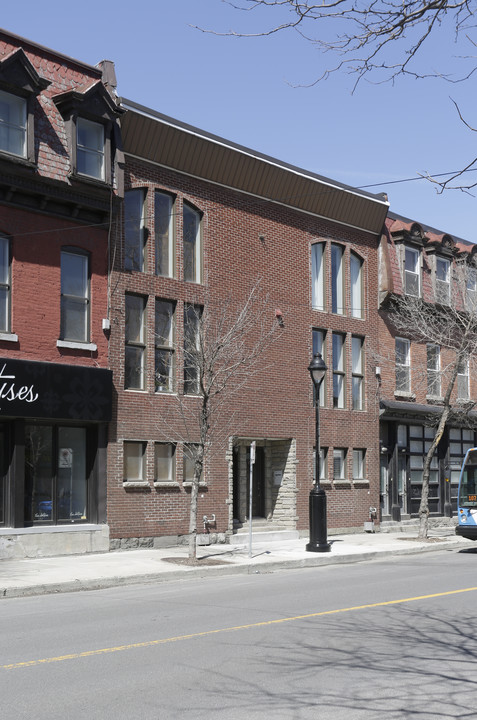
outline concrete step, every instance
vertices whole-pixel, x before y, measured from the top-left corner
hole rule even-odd
[[[285,542],[299,539],[299,532],[295,530],[267,530],[259,529],[255,531],[252,525],[252,544],[263,544]],[[240,531],[230,537],[229,540],[230,545],[244,545],[248,543],[249,534],[248,529],[241,528]]]

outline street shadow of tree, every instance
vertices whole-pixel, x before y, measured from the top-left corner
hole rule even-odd
[[[202,687],[209,700],[209,717],[238,718],[243,717],[330,720],[349,718],[356,720],[401,720],[412,718],[423,720],[447,720],[451,718],[474,718],[477,693],[477,633],[474,616],[447,617],[435,611],[429,613],[408,604],[383,609],[378,613],[369,610],[359,610],[351,614],[303,619],[282,624],[250,629],[254,634],[252,644],[248,638],[239,643],[222,634],[205,641],[212,646],[206,657],[213,657],[213,645],[218,642],[236,648],[237,660],[227,673],[224,667],[214,668]],[[276,633],[271,629],[280,627],[280,643],[275,642]],[[221,701],[221,711],[214,712],[217,695]],[[247,667],[247,675],[243,674],[244,661]]]

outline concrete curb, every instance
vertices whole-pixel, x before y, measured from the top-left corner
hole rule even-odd
[[[262,553],[254,558],[236,557],[230,564],[196,567],[181,567],[176,569],[158,570],[154,572],[137,572],[124,575],[106,575],[89,578],[41,583],[21,584],[0,588],[0,597],[5,599],[53,594],[98,590],[144,583],[159,583],[201,578],[235,575],[264,574],[284,570],[359,563],[394,556],[413,555],[444,550],[465,549],[470,547],[455,539],[427,545],[418,542],[412,547],[381,549],[373,549],[341,554],[311,554],[301,558],[264,559]],[[158,562],[165,563],[164,559]]]

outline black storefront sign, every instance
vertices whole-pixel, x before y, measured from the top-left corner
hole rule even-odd
[[[107,422],[111,421],[112,403],[112,371],[105,369],[71,365],[0,358],[0,417],[20,417]]]

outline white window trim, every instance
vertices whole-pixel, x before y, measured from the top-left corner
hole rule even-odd
[[[403,260],[404,274],[404,293],[413,297],[421,297],[421,255],[420,251],[416,248],[409,246],[404,245],[404,249],[403,252],[404,256]],[[408,251],[416,256],[416,261],[417,271],[410,270],[406,269],[406,252]],[[407,279],[408,275],[413,277],[417,279],[417,294],[408,292],[407,285]]]

